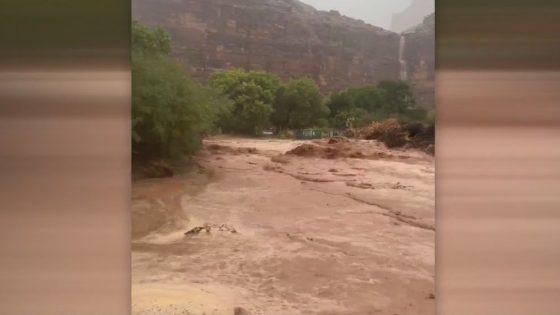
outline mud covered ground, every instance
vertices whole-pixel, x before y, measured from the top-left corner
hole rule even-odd
[[[371,314],[426,315],[435,314],[434,277],[434,158],[418,151],[391,151],[374,141],[347,140],[327,141],[260,140],[222,137],[205,140],[205,149],[197,156],[198,167],[172,178],[135,181],[132,190],[132,300],[133,314],[158,314],[231,315],[238,306],[252,314],[272,315],[321,314],[360,315]],[[184,235],[198,227],[206,227],[195,232]]]

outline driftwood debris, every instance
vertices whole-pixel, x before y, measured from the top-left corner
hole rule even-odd
[[[218,225],[216,224],[203,224],[205,225],[195,227],[188,231],[183,234],[186,236],[192,236],[197,235],[204,231],[207,233],[211,233],[212,230],[223,232],[229,232],[233,234],[237,233],[237,230],[232,226],[225,224]]]

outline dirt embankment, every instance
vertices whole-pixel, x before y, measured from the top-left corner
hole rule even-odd
[[[422,152],[407,150],[390,150],[375,141],[338,139],[331,141],[260,140],[233,138],[215,138],[205,141],[205,148],[196,159],[202,170],[188,176],[135,182],[133,186],[132,301],[134,315],[153,314],[229,315],[233,314],[276,315],[330,314],[343,315],[372,314],[393,315],[434,314],[434,178],[433,157]],[[205,175],[211,169],[213,176]]]

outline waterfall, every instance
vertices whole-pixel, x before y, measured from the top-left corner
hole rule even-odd
[[[400,80],[405,81],[407,80],[407,66],[406,62],[404,58],[405,46],[405,38],[404,34],[401,34],[399,46],[399,53],[400,73]]]

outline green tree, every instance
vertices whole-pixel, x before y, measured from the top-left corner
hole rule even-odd
[[[382,108],[382,102],[379,89],[375,86],[366,86],[362,87],[351,88],[337,93],[332,94],[328,102],[328,105],[331,111],[331,124],[337,128],[344,128],[348,120],[353,121],[353,126],[358,127],[362,127],[370,123],[376,116],[381,116]]]
[[[219,71],[212,74],[210,78],[210,82],[211,86],[220,91],[232,101],[231,111],[228,114],[222,115],[220,125],[227,131],[235,132],[252,135],[256,134],[261,130],[270,126],[270,117],[273,111],[273,106],[276,94],[280,86],[280,80],[273,75],[262,72],[253,71],[249,72],[241,70],[231,70],[227,71]]]
[[[276,127],[282,130],[288,128],[296,129],[322,125],[321,120],[327,117],[329,113],[329,108],[324,104],[323,99],[318,86],[313,80],[304,78],[288,82],[286,86],[279,89],[274,106],[274,111],[272,119]]]
[[[171,51],[171,37],[163,28],[159,27],[153,28],[143,25],[136,21],[133,21],[132,27],[131,40],[132,53],[133,57],[139,55],[158,55],[167,56]]]
[[[409,121],[422,121],[426,119],[426,111],[422,108],[417,106],[414,96],[410,87],[406,82],[398,81],[382,81],[376,86],[368,86],[353,88],[332,94],[328,102],[328,105],[331,111],[330,121],[333,126],[339,128],[344,128],[347,119],[354,121],[354,127],[362,127],[374,121],[384,120],[390,118],[397,118]]]
[[[406,115],[408,111],[412,110],[416,107],[416,103],[415,98],[412,91],[410,87],[406,82],[402,81],[383,81],[378,84],[378,87],[380,90],[383,107],[386,112],[394,114]]]
[[[422,107],[418,106],[411,87],[406,82],[400,81],[383,81],[378,84],[378,86],[382,92],[381,96],[385,112],[390,113],[390,117],[394,117],[408,122],[415,121],[428,122],[429,119],[427,110]]]
[[[356,108],[360,108],[368,112],[378,111],[382,106],[381,94],[379,89],[375,86],[365,86],[361,87],[355,87],[332,94],[328,103],[332,116],[336,115],[340,112],[349,112]]]
[[[170,36],[160,28],[150,28],[135,22],[132,27],[132,148],[134,157],[142,159],[167,158],[179,157],[184,154],[191,154],[200,147],[202,134],[212,129],[215,120],[219,112],[224,110],[227,105],[225,100],[211,90],[194,82],[180,66],[170,61],[168,56],[170,49]]]
[[[350,109],[340,112],[331,118],[331,126],[335,128],[342,129],[346,128],[349,121],[351,121],[353,127],[363,127],[371,123],[373,119],[371,114],[364,109],[355,107]]]

